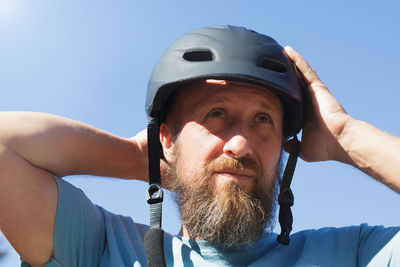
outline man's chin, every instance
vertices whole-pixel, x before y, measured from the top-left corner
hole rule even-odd
[[[217,174],[213,176],[214,183],[214,187],[215,185],[216,190],[220,190],[230,185],[235,184],[239,186],[248,194],[252,192],[254,185],[254,178],[246,176],[242,176],[225,174]]]

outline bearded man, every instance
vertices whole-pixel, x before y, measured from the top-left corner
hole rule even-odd
[[[149,181],[148,167],[151,175],[157,176],[161,168],[161,184],[174,192],[182,220],[182,230],[178,235],[164,234],[159,241],[163,242],[163,259],[168,266],[259,266],[354,266],[400,264],[400,229],[367,226],[332,228],[299,232],[290,236],[290,200],[279,197],[282,208],[282,233],[279,238],[271,231],[275,218],[275,206],[278,192],[283,196],[290,191],[290,170],[281,177],[282,165],[281,161],[282,149],[296,155],[296,141],[288,140],[303,129],[299,155],[306,161],[334,160],[355,166],[400,193],[400,153],[400,140],[349,116],[302,57],[289,47],[283,49],[270,37],[239,27],[226,26],[201,29],[189,33],[175,43],[157,65],[150,80],[146,107],[150,120],[149,135],[144,131],[130,139],[121,138],[83,124],[53,115],[37,113],[7,112],[0,113],[0,204],[0,224],[1,230],[23,259],[22,266],[146,266],[155,255],[146,256],[144,246],[145,233],[150,227],[136,223],[130,218],[117,215],[91,203],[82,191],[58,177],[76,174],[86,174]],[[149,190],[149,203],[159,205],[153,195],[154,191]],[[152,220],[151,228],[157,228],[158,220]],[[160,145],[162,149],[161,166],[159,161]],[[286,169],[294,170],[292,161]],[[303,120],[303,109],[307,111]]]
[[[214,244],[222,244],[228,246],[250,245],[259,240],[267,223],[271,224],[273,217],[276,187],[281,153],[283,113],[279,98],[263,88],[235,82],[224,82],[224,85],[212,84],[208,81],[203,84],[189,84],[177,98],[176,103],[182,103],[172,112],[177,116],[170,116],[174,120],[179,119],[178,125],[181,125],[178,133],[171,132],[176,123],[169,120],[161,127],[162,140],[166,161],[173,163],[167,176],[169,181],[168,188],[177,193],[177,201],[184,226],[183,234],[191,238],[202,238]],[[265,151],[270,152],[268,157],[264,156]],[[199,148],[195,149],[191,144],[195,144]]]

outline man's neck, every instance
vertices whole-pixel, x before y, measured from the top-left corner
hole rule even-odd
[[[183,223],[180,230],[180,231],[178,235],[179,235],[187,239],[190,239],[190,237],[186,228]]]

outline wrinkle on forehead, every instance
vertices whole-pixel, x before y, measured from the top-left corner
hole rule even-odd
[[[260,104],[263,108],[270,109],[275,109],[278,111],[282,110],[282,104],[279,97],[275,94],[271,92],[268,88],[246,83],[238,82],[229,82],[226,84],[215,84],[201,83],[193,84],[189,87],[185,93],[187,93],[187,96],[197,100],[191,104],[192,108],[196,109],[200,106],[205,103],[223,103],[227,101],[223,94],[237,91],[238,92],[242,92],[246,91],[250,93],[262,96],[264,99]]]

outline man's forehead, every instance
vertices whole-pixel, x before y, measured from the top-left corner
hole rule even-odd
[[[192,99],[195,103],[199,104],[202,102],[207,101],[214,97],[218,100],[218,95],[220,95],[238,92],[253,94],[258,94],[263,97],[267,102],[274,101],[279,101],[279,97],[275,94],[269,89],[264,86],[248,83],[243,82],[222,80],[209,79],[204,81],[198,81],[194,83],[189,84],[184,87],[182,91],[186,98]]]

